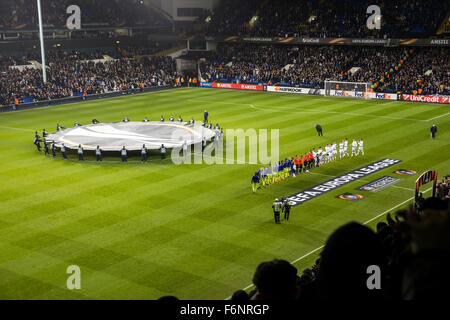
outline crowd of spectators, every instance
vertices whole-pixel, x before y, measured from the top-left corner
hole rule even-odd
[[[366,299],[381,300],[445,299],[450,279],[448,271],[450,267],[450,199],[429,198],[424,201],[423,211],[419,213],[411,207],[398,212],[393,216],[388,213],[386,222],[379,222],[376,226],[376,231],[356,222],[351,222],[340,227],[330,235],[313,267],[303,269],[300,274],[295,266],[284,260],[275,260],[261,263],[257,268],[253,277],[254,290],[248,293],[240,289],[233,294],[231,300],[235,302],[244,302],[250,300],[296,300],[301,301],[334,299],[350,301]]]
[[[158,12],[153,8],[139,0],[77,0],[75,4],[80,7],[82,15],[82,23],[99,24],[105,24],[118,26],[155,25],[167,25],[168,21]],[[22,0],[2,0],[0,7],[0,25],[7,28],[21,25],[36,26],[38,22],[37,5],[36,1]],[[41,0],[43,21],[44,25],[64,26],[69,15],[66,12],[67,7],[74,4],[72,0]]]
[[[43,101],[86,94],[96,94],[142,88],[153,86],[171,85],[175,83],[176,76],[176,66],[174,60],[169,57],[147,57],[140,59],[125,58],[95,62],[90,59],[101,58],[102,54],[98,51],[90,54],[80,53],[52,52],[47,55],[47,83],[43,83],[42,70],[34,68],[26,68],[22,70],[16,68],[0,67],[0,105],[10,105],[15,103],[16,98],[19,103]]]
[[[450,198],[450,175],[448,176],[446,176],[437,184],[436,189],[436,193],[439,198],[444,199],[446,198]]]
[[[158,42],[160,41],[149,41],[144,45],[136,45],[122,46],[120,51],[122,55],[125,55],[130,57],[135,56],[140,56],[157,54],[167,50],[182,46],[186,43],[182,41],[178,42],[178,41],[173,42],[171,41]]]
[[[218,6],[211,16],[211,21],[207,27],[207,34],[212,35],[249,35],[257,37],[299,37],[303,36],[318,37],[364,37],[371,36],[379,38],[390,37],[394,38],[409,37],[427,37],[435,33],[445,18],[449,9],[449,3],[445,1],[433,0],[400,2],[396,1],[383,1],[376,3],[381,9],[382,22],[381,29],[369,30],[367,26],[367,8],[375,3],[369,0],[358,1],[354,0],[343,0],[315,1],[309,0],[261,1],[239,1],[233,0],[226,2],[227,6]]]
[[[207,33],[210,35],[238,35],[247,33],[247,24],[254,13],[256,13],[258,5],[260,1],[256,0],[249,0],[245,1],[235,0],[231,0],[227,1],[221,1],[210,15],[210,22],[207,23]]]
[[[1,54],[0,55],[0,68],[10,66],[25,65],[29,64],[27,56],[5,56]]]
[[[393,92],[400,91],[413,94],[416,90],[418,94],[432,95],[439,94],[446,95],[450,94],[450,60],[445,48],[423,48],[414,52],[411,57],[399,71],[381,85],[379,90],[389,92]]]
[[[385,78],[381,84],[374,89],[380,91],[411,93],[421,88],[421,94],[448,94],[449,89],[450,62],[443,49],[435,48],[423,48],[411,49],[402,47],[390,48],[384,47],[344,46],[301,46],[241,44],[234,45],[222,45],[217,48],[216,54],[199,63],[202,77],[211,81],[250,83],[276,84],[305,87],[323,88],[325,79],[340,81],[362,82],[377,83],[387,72],[391,75]],[[406,55],[411,57],[399,66]],[[353,67],[354,73],[350,72]]]

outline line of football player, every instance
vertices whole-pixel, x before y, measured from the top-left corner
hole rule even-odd
[[[255,193],[257,189],[279,182],[289,177],[294,177],[303,172],[308,172],[315,167],[319,167],[323,165],[331,162],[337,159],[339,154],[339,158],[359,156],[360,152],[364,156],[363,139],[361,139],[357,142],[354,138],[351,144],[351,156],[348,152],[348,138],[340,141],[338,146],[336,142],[326,145],[323,149],[320,146],[317,151],[314,148],[304,155],[287,158],[278,162],[274,163],[268,167],[264,167],[259,170],[252,176],[251,182],[253,192]]]

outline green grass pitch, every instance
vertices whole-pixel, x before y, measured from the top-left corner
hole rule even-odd
[[[248,286],[257,265],[263,261],[280,258],[293,262],[299,270],[312,265],[321,250],[316,250],[338,226],[353,220],[374,226],[390,208],[405,206],[413,195],[413,187],[416,176],[404,176],[402,182],[375,193],[364,193],[367,198],[357,202],[348,202],[334,197],[340,193],[353,191],[357,187],[400,168],[421,171],[437,169],[440,177],[450,172],[450,115],[448,106],[424,104],[210,89],[192,88],[166,91],[0,114],[0,299],[154,299],[164,295],[174,295],[183,299],[225,299],[234,291]],[[55,159],[38,153],[33,143],[34,130],[53,132],[57,122],[70,127],[75,120],[87,124],[93,117],[103,122],[118,121],[126,116],[133,120],[141,120],[148,115],[153,121],[162,115],[201,120],[205,107],[209,112],[211,121],[227,128],[280,129],[280,157],[286,157],[347,137],[364,139],[365,156],[340,160],[308,173],[287,180],[252,194],[249,179],[259,166],[248,164],[222,165],[175,165],[170,161],[161,161],[155,155],[150,163],[142,164],[137,161],[121,164],[118,156],[98,164],[91,158],[89,162],[63,161],[60,155]],[[294,208],[289,223],[274,225],[271,204],[274,198],[295,193],[339,175],[386,157],[403,160],[399,164],[342,187]],[[81,269],[81,290],[67,290],[66,267],[77,264]],[[437,140],[431,140],[429,130],[434,121],[438,127]],[[324,126],[324,137],[317,137],[314,127],[317,122]]]

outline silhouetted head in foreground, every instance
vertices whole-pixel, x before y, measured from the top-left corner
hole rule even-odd
[[[168,303],[180,301],[179,300],[177,297],[173,296],[163,296],[159,298],[158,301],[165,303],[167,302]]]
[[[246,291],[242,290],[237,290],[239,291],[234,292],[231,298],[231,301],[238,302],[244,302],[250,300],[250,298]]]
[[[297,269],[288,262],[284,260],[276,260],[261,263],[256,270],[253,278],[253,282],[257,288],[257,292],[253,298],[259,300],[294,300],[297,296],[297,288],[296,284],[297,276]]]
[[[384,258],[382,247],[375,233],[367,227],[355,222],[351,222],[337,229],[328,239],[322,252],[317,280],[318,280],[319,297],[322,299],[352,299],[381,298],[383,294],[382,289],[369,289],[367,284],[369,277],[375,273],[368,270],[369,266],[377,266],[381,269],[380,276],[381,288],[383,288],[383,281],[381,280],[383,276]]]

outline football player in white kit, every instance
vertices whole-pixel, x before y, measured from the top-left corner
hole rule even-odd
[[[312,168],[317,167],[316,158],[317,158],[317,154],[315,150],[315,147],[314,149],[313,147],[312,152],[313,157],[311,161],[312,161]]]
[[[360,139],[359,144],[358,152],[357,152],[359,156],[360,151],[362,154],[363,155],[364,155],[363,144],[363,139]]]
[[[335,141],[332,146],[332,155],[333,153],[332,157],[334,161],[335,160],[337,159],[337,145]]]
[[[344,142],[342,139],[339,144],[339,158],[341,159],[344,155]]]
[[[348,139],[346,138],[344,142],[344,157],[347,156],[349,156],[347,149],[348,151]]]
[[[332,152],[331,148],[332,148],[330,144],[327,144],[325,148],[326,154],[326,163],[327,163],[331,162],[331,158]]]
[[[352,146],[352,152],[351,156],[353,157],[353,155],[357,156],[358,155],[357,152],[357,145],[358,145],[355,139],[353,139]]]

